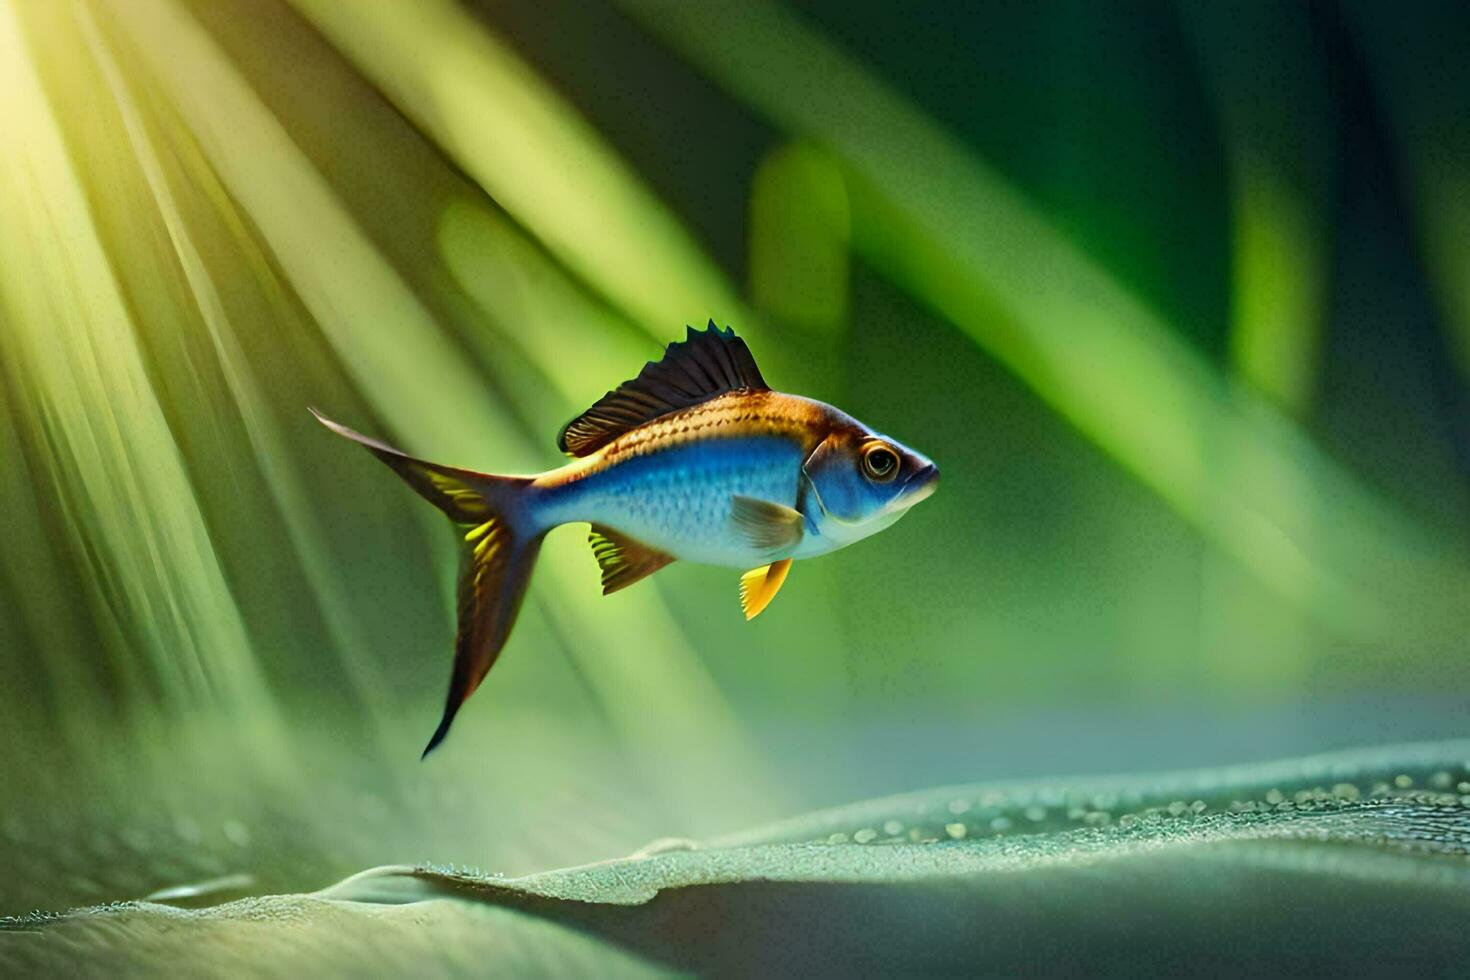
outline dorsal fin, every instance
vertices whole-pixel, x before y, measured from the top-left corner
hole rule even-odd
[[[703,332],[689,326],[686,340],[670,344],[660,362],[648,362],[638,376],[604,395],[588,410],[567,424],[558,436],[558,448],[566,454],[579,457],[590,454],[626,432],[656,418],[705,401],[728,392],[740,390],[769,390],[746,344],[728,327],[721,329],[711,320]]]
[[[674,557],[651,548],[610,528],[597,524],[592,524],[589,536],[589,542],[601,569],[603,594],[607,595],[627,587],[674,561]]]

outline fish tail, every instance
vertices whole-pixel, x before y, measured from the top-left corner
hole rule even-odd
[[[442,719],[425,748],[424,757],[444,740],[458,711],[496,661],[512,629],[547,528],[539,523],[532,501],[534,478],[492,475],[428,462],[408,455],[310,411],[328,429],[364,446],[453,522],[462,537],[463,549],[458,588],[458,619],[454,665]]]

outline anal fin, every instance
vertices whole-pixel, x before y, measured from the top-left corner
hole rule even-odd
[[[747,572],[742,575],[740,585],[740,597],[743,610],[747,621],[751,620],[761,613],[769,604],[783,585],[793,562],[789,557]]]
[[[604,596],[623,589],[652,574],[676,559],[672,555],[655,550],[606,526],[592,524],[588,540],[602,572],[601,584]]]

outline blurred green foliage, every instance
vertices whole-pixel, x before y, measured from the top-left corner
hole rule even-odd
[[[1254,4],[1236,17],[1195,4],[849,5],[332,3],[313,0],[0,0],[0,671],[0,732],[12,754],[0,792],[0,848],[17,854],[0,912],[122,897],[244,869],[261,889],[311,886],[369,864],[430,858],[521,871],[601,857],[662,834],[720,832],[843,796],[1020,770],[1128,768],[1462,731],[1470,608],[1470,305],[1464,284],[1470,221],[1464,10],[1428,3],[1412,18],[1383,3]],[[942,493],[874,541],[797,569],[778,604],[747,628],[725,571],[677,565],[641,587],[604,600],[581,533],[553,534],[512,644],[439,755],[416,763],[448,678],[455,549],[439,518],[366,458],[322,434],[306,404],[433,459],[504,472],[553,466],[557,427],[706,317],[739,329],[776,387],[826,399],[932,455],[946,472]]]

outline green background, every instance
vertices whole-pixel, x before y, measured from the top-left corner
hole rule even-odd
[[[1459,5],[1114,3],[851,5],[424,3],[250,0],[2,0],[0,41],[0,735],[8,749],[0,789],[0,914],[142,897],[166,886],[220,879],[220,894],[316,888],[369,865],[425,859],[517,874],[623,854],[658,836],[707,836],[853,798],[977,778],[1202,765],[1464,732],[1470,615],[1470,22]],[[315,426],[306,405],[429,459],[507,473],[550,468],[560,425],[709,317],[742,333],[774,387],[826,399],[935,458],[942,490],[883,536],[799,568],[761,619],[743,623],[730,571],[682,564],[607,600],[579,529],[553,534],[511,644],[440,750],[420,764],[450,669],[455,541],[441,518],[376,463]]]

